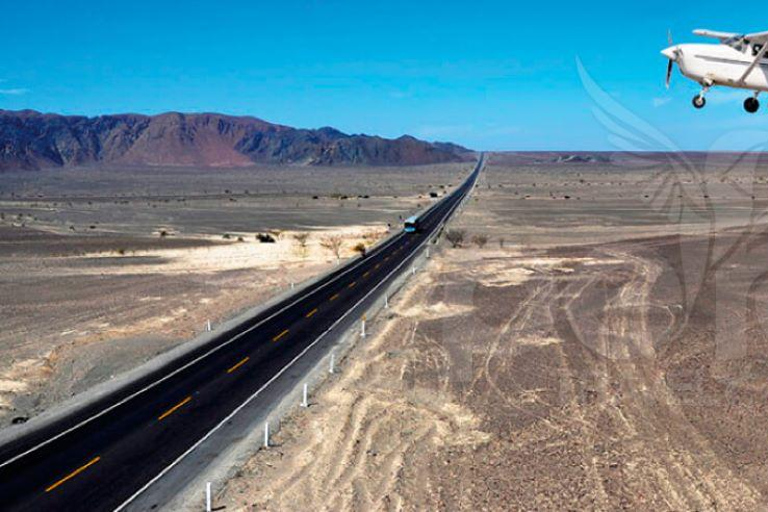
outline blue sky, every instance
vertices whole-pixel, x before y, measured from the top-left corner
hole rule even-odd
[[[764,30],[749,7],[734,9],[715,1],[683,2],[549,1],[520,3],[508,1],[296,1],[140,2],[26,1],[6,0],[0,18],[0,108],[92,115],[121,112],[206,111],[253,115],[271,121],[299,127],[333,126],[350,133],[367,133],[395,137],[405,133],[432,140],[450,140],[477,149],[539,150],[613,149],[608,132],[593,114],[594,103],[582,84],[576,65],[577,55],[596,82],[624,106],[668,136],[681,150],[720,147],[723,135],[737,141],[739,132],[768,133],[768,112],[749,118],[740,108],[744,94],[714,93],[706,110],[697,113],[689,105],[697,86],[676,75],[669,93],[663,87],[666,62],[660,54],[670,28],[677,42],[693,41],[693,28],[745,31]]]

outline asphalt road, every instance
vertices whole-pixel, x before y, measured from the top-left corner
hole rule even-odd
[[[408,269],[408,263],[452,213],[474,184],[483,164],[482,157],[472,174],[461,186],[422,215],[420,232],[413,234],[400,233],[365,257],[342,267],[314,285],[212,340],[207,344],[143,378],[46,427],[0,447],[0,510],[59,511],[90,511],[114,510],[128,503],[168,468],[199,446],[211,432],[223,425],[246,403],[301,357],[311,357],[310,349],[333,328],[340,329],[352,310],[373,299],[385,289],[382,285]]]

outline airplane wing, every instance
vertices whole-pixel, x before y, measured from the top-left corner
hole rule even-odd
[[[694,34],[703,37],[712,38],[720,40],[721,42],[742,36],[741,34],[724,32],[714,31],[703,29],[698,29],[693,31]]]
[[[752,43],[764,43],[768,42],[768,30],[763,32],[753,33],[744,35],[743,38],[748,41]]]
[[[749,41],[751,43],[764,43],[768,42],[768,31],[746,34],[733,33],[707,30],[705,29],[696,29],[693,33],[698,36],[717,39],[724,43],[730,40],[736,39]]]

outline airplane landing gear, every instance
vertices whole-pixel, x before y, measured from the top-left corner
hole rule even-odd
[[[712,83],[706,81],[701,83],[702,87],[701,91],[698,95],[693,98],[692,102],[693,106],[697,109],[702,109],[706,104],[706,100],[705,96],[708,92],[712,85]]]
[[[749,97],[744,102],[744,108],[746,112],[751,113],[756,113],[759,109],[760,105],[759,100],[755,97]]]

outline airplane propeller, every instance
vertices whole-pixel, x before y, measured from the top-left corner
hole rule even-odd
[[[666,78],[665,83],[666,89],[669,89],[673,70],[674,63],[677,59],[678,53],[678,49],[674,47],[673,37],[672,36],[671,29],[668,29],[667,35],[668,43],[669,48],[662,53],[667,56],[669,60],[667,68]]]
[[[673,70],[674,61],[670,59],[668,62],[668,64],[665,83],[666,89],[669,89]]]

